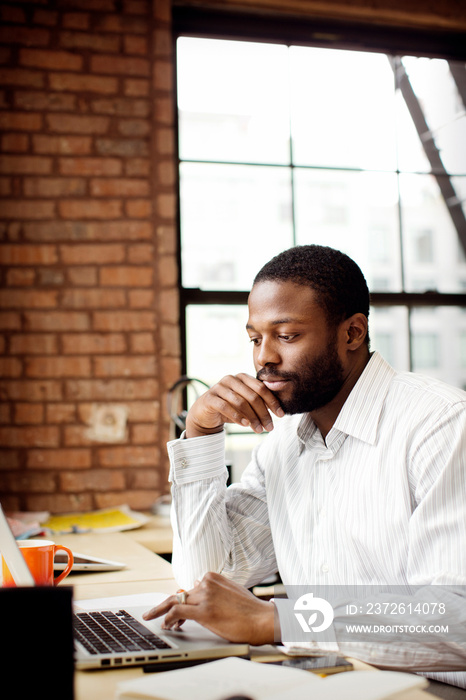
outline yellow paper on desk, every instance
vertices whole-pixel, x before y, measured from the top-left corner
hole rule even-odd
[[[139,528],[149,520],[144,514],[133,511],[126,505],[116,507],[87,512],[79,512],[52,516],[41,525],[55,534],[66,534],[74,532],[116,532]]]
[[[233,696],[243,695],[258,700],[296,700],[336,700],[386,700],[399,697],[404,699],[411,690],[427,686],[426,679],[413,674],[384,671],[357,671],[321,678],[307,671],[246,660],[232,657],[191,667],[158,673],[152,673],[137,679],[120,683],[117,688],[116,696],[117,700],[218,700]]]

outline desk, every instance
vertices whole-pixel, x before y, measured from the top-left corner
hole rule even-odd
[[[146,514],[149,518],[149,522],[137,529],[128,531],[125,533],[135,541],[153,552],[160,554],[172,554],[172,544],[173,534],[169,517],[165,516]]]
[[[127,569],[116,572],[104,572],[96,574],[72,574],[64,581],[65,585],[73,585],[75,601],[97,597],[124,595],[154,591],[172,594],[177,588],[170,565],[158,555],[142,546],[136,539],[132,532],[102,535],[92,534],[57,536],[55,541],[78,551],[92,555],[125,561],[128,565]],[[113,700],[118,683],[139,677],[143,674],[142,667],[134,667],[114,670],[75,671],[75,700]],[[251,649],[251,656],[255,662],[279,656],[272,645]],[[409,700],[432,700],[433,696],[429,692],[419,690],[409,693]],[[352,660],[356,669],[370,668],[365,664],[357,660]]]

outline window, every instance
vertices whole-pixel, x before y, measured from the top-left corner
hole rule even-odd
[[[181,292],[186,334],[186,372],[211,384],[227,373],[253,371],[251,353],[244,328],[247,315],[245,304],[255,273],[275,254],[295,244],[316,243],[338,247],[356,260],[366,276],[373,300],[370,321],[372,349],[379,349],[397,369],[419,369],[461,386],[466,384],[466,370],[464,362],[466,245],[466,117],[464,99],[464,65],[444,59],[394,55],[365,51],[180,36],[177,41],[177,82],[179,123]]]

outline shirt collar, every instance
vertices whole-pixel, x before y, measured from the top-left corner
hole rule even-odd
[[[380,416],[385,398],[390,384],[396,372],[382,357],[378,352],[374,352],[343,406],[332,428],[327,437],[327,445],[331,442],[337,431],[354,437],[370,444],[375,444]],[[304,445],[314,434],[317,428],[309,413],[304,414],[298,425],[297,434],[299,439]]]

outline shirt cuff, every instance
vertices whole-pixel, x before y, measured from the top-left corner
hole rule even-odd
[[[213,478],[226,475],[225,456],[225,432],[223,431],[210,435],[191,438],[184,438],[184,434],[178,439],[167,443],[170,466],[169,481],[178,485],[189,483],[200,480]]]

